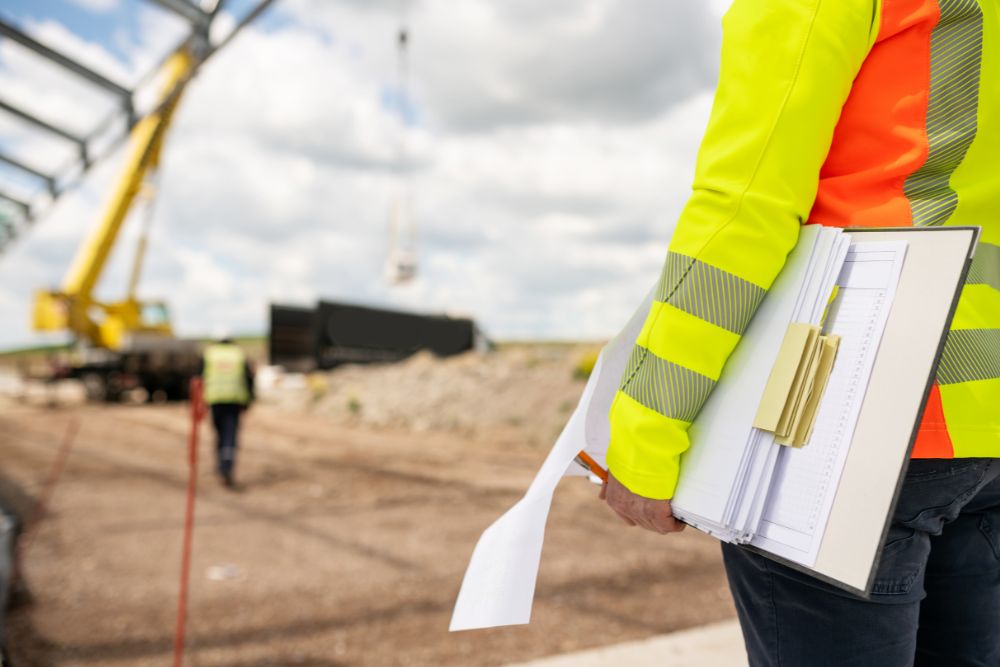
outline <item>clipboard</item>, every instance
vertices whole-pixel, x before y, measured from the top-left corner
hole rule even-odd
[[[869,597],[881,554],[949,326],[970,267],[980,231],[978,227],[937,227],[933,228],[851,229],[844,230],[859,241],[907,241],[906,255],[876,359],[818,553],[812,565],[806,566],[753,546],[744,547],[861,597]],[[484,531],[474,550],[453,611],[451,631],[529,623],[548,510],[561,477],[602,473],[610,429],[607,416],[620,379],[655,295],[653,287],[620,333],[603,348],[579,403],[523,497]]]
[[[973,257],[980,232],[978,227],[852,228],[844,230],[858,241],[908,241],[907,252],[897,290],[858,420],[815,564],[811,568],[751,545],[745,548],[854,594],[869,599],[883,549],[944,344]]]

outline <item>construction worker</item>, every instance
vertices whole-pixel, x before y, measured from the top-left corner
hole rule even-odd
[[[682,529],[670,507],[690,426],[796,241],[801,224],[880,227],[978,224],[982,236],[949,333],[877,573],[871,600],[861,599],[742,548],[723,543],[722,550],[751,665],[1000,665],[1000,350],[1000,63],[1000,0],[735,0],[725,18],[720,77],[710,121],[700,149],[692,195],[683,211],[670,244],[657,295],[611,409],[610,480],[600,495],[628,523],[666,534]]]
[[[217,437],[217,471],[226,487],[235,488],[234,472],[240,417],[254,398],[254,376],[252,367],[245,354],[228,336],[221,336],[217,343],[210,345],[204,350],[200,374],[204,383],[204,401],[210,406],[213,424]]]

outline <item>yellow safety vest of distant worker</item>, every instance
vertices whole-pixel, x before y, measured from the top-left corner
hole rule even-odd
[[[246,376],[246,355],[238,346],[228,343],[217,343],[209,346],[204,350],[204,369],[203,373],[204,389],[204,401],[208,404],[246,404],[250,399]]]
[[[833,2],[781,2],[781,11],[770,11],[769,3],[737,2],[725,17],[720,79],[712,114],[699,154],[693,192],[676,226],[651,310],[635,346],[610,412],[611,436],[607,461],[613,476],[634,493],[656,500],[674,496],[681,454],[689,447],[688,429],[720,377],[727,360],[795,244],[801,224],[861,227],[976,225],[982,228],[981,241],[953,320],[914,449],[915,458],[1000,457],[1000,170],[995,163],[1000,152],[1000,3],[969,0],[837,0]]]

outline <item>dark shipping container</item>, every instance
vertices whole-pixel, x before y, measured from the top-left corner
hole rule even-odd
[[[474,349],[481,337],[473,320],[439,315],[426,315],[334,302],[321,301],[315,310],[272,304],[269,349],[271,363],[296,371],[333,368],[344,363],[371,363],[400,361],[421,350],[429,350],[440,356],[448,356]]]

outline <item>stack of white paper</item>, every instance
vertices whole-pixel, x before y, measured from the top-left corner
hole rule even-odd
[[[753,536],[759,523],[780,447],[774,443],[773,434],[752,427],[758,404],[788,326],[792,322],[820,324],[850,245],[850,240],[840,229],[811,226],[802,230],[800,239],[729,361],[723,374],[689,432],[692,446],[682,461],[682,472],[673,503],[674,514],[683,520],[726,541],[745,542]]]
[[[837,488],[845,463],[901,271],[906,249],[906,242],[862,242],[852,244],[838,279],[839,291],[827,317],[823,330],[841,337],[841,347],[818,413],[813,434],[807,446],[800,449],[780,447],[761,521],[750,543],[808,567],[815,563]]]
[[[672,511],[681,519],[727,542],[750,543],[809,566],[814,562],[863,399],[905,255],[906,243],[853,243],[840,229],[811,227],[803,230],[801,239],[727,365],[720,381],[689,431],[692,445],[684,457]],[[840,335],[842,341],[808,446],[799,449],[777,445],[772,434],[752,427],[758,404],[789,323],[823,324],[824,332]],[[835,285],[840,288],[832,305],[829,301]]]
[[[799,241],[737,347],[715,389],[690,429],[692,447],[684,456],[672,510],[681,519],[724,540],[750,543],[805,565],[814,564],[905,257],[906,242],[849,244],[849,238],[838,229],[807,226],[801,232]],[[529,622],[546,520],[554,491],[561,476],[585,474],[572,460],[583,449],[603,465],[610,433],[608,412],[634,344],[648,312],[655,289],[650,291],[623,330],[603,349],[580,402],[523,498],[484,532],[474,550],[454,611],[450,629],[459,630]],[[774,443],[774,436],[752,427],[762,393],[790,322],[820,324],[829,305],[823,332],[840,335],[842,340],[809,444],[799,450]],[[828,304],[835,284],[840,288],[835,302]]]

